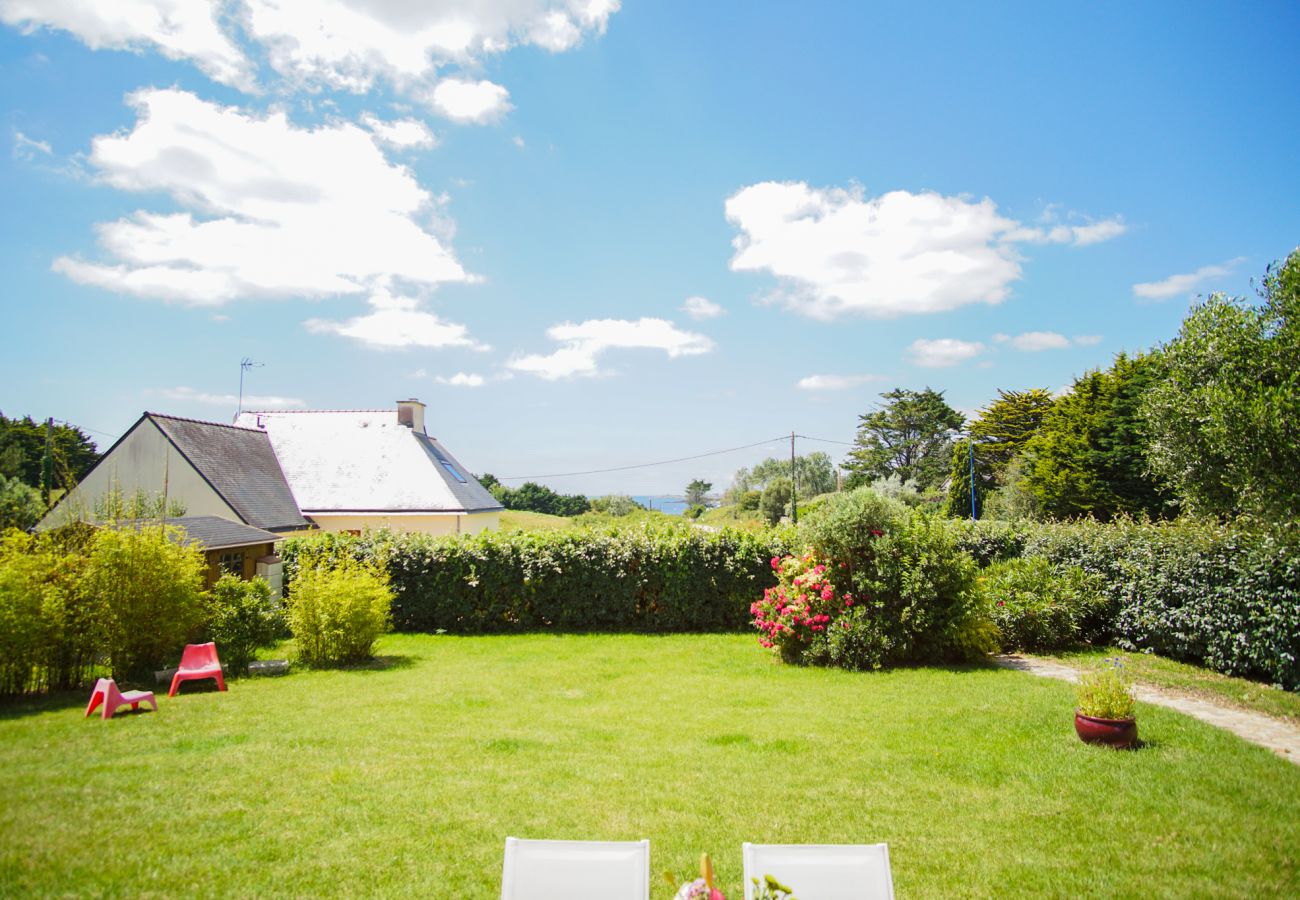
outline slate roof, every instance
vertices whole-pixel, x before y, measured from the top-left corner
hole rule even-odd
[[[398,423],[396,410],[360,411],[291,411],[245,412],[236,420],[238,425],[264,428],[300,509],[307,514],[337,512],[467,513],[502,509],[501,505],[438,440]]]
[[[300,529],[311,526],[301,512],[265,432],[259,430],[150,413],[144,415],[151,420],[212,487],[235,511],[246,524],[271,531]]]
[[[250,545],[270,543],[284,540],[280,536],[264,530],[216,516],[188,516],[167,519],[166,524],[179,526],[185,533],[184,545],[201,544],[205,550],[217,550]]]

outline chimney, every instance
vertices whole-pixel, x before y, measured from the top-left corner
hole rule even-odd
[[[397,422],[421,434],[426,434],[425,425],[425,404],[417,399],[398,400],[397,405]]]

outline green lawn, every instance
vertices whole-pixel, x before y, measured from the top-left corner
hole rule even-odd
[[[133,895],[496,897],[505,836],[651,840],[656,899],[670,896],[657,872],[690,874],[702,850],[714,855],[729,898],[740,898],[740,842],[889,842],[898,896],[1297,896],[1300,886],[1300,768],[1228,734],[1161,708],[1140,706],[1141,750],[1122,753],[1084,746],[1072,735],[1072,686],[994,667],[859,674],[775,665],[747,636],[535,636],[478,638],[391,636],[382,642],[383,664],[367,670],[300,672],[281,678],[234,680],[229,690],[160,698],[161,712],[83,720],[84,697],[0,708],[0,895]]]
[[[1125,667],[1136,681],[1158,687],[1171,689],[1248,710],[1259,712],[1300,725],[1300,695],[1254,681],[1227,676],[1196,666],[1171,660],[1154,654],[1130,653],[1114,648],[1082,650],[1058,654],[1050,658],[1080,668],[1090,666],[1107,657],[1121,656],[1125,661]]]

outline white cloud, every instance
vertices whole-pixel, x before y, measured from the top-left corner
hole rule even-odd
[[[1199,286],[1212,279],[1227,276],[1240,264],[1245,261],[1245,257],[1238,257],[1222,264],[1204,266],[1190,273],[1172,275],[1160,281],[1134,284],[1132,289],[1135,296],[1154,301],[1162,301],[1180,295],[1190,294]]]
[[[985,347],[981,342],[971,342],[949,338],[941,339],[919,339],[909,345],[908,352],[917,366],[937,368],[944,367],[951,367],[974,358],[984,351]]]
[[[1037,352],[1052,349],[1063,349],[1071,346],[1070,340],[1059,333],[1047,331],[1024,332],[1010,339],[1010,343],[1017,350],[1028,352]]]
[[[239,397],[235,394],[217,394],[198,391],[185,385],[173,388],[153,389],[148,392],[174,401],[235,408],[239,405]],[[302,408],[307,406],[302,399],[272,395],[245,394],[242,399],[245,408],[271,409],[284,408]]]
[[[513,144],[520,149],[525,149],[527,145],[525,139],[519,135],[515,135],[512,139]]]
[[[434,379],[439,383],[451,386],[470,387],[480,387],[486,383],[486,379],[482,375],[471,373],[459,372],[449,377],[438,376]]]
[[[709,353],[715,344],[705,335],[680,330],[671,321],[655,318],[642,318],[634,321],[610,319],[590,320],[580,323],[563,323],[547,329],[547,336],[564,345],[550,354],[538,354],[515,357],[506,364],[508,368],[550,380],[579,376],[588,377],[602,374],[597,359],[608,350],[641,348],[662,350],[670,357]]]
[[[1075,335],[1073,339],[1074,344],[1078,346],[1094,346],[1100,344],[1103,339],[1102,335]]]
[[[120,190],[169,194],[184,211],[161,213],[143,211],[97,226],[99,242],[114,261],[108,264],[61,256],[53,267],[79,282],[126,293],[196,305],[218,305],[237,298],[312,297],[368,293],[392,279],[424,286],[472,280],[442,241],[418,222],[437,211],[437,203],[406,168],[388,162],[373,134],[349,122],[308,129],[294,127],[281,112],[258,116],[203,100],[185,91],[147,89],[130,96],[139,116],[133,131],[95,138],[90,161],[104,182]]]
[[[190,0],[7,0],[0,0],[0,21],[28,32],[46,28],[69,32],[93,50],[106,49],[139,51],[153,47],[169,59],[191,61],[213,80],[248,91],[254,89],[254,66],[223,28],[220,18],[225,4]]]
[[[1010,335],[1003,333],[995,333],[991,338],[995,343],[1002,344],[1011,340]]]
[[[361,116],[361,122],[374,134],[377,139],[386,145],[397,149],[430,148],[436,146],[437,141],[435,136],[423,122],[410,118],[388,121],[382,120],[370,113],[366,113]]]
[[[471,81],[454,78],[448,78],[439,82],[428,95],[429,106],[436,112],[458,122],[483,124],[498,119],[512,108],[506,88],[486,80]]]
[[[38,154],[42,156],[53,156],[52,146],[47,142],[34,139],[28,137],[20,131],[15,131],[12,150],[12,158],[28,161],[36,158]]]
[[[725,215],[739,230],[730,267],[736,271],[767,271],[781,282],[774,299],[795,311],[824,321],[848,314],[884,317],[951,310],[972,303],[1000,304],[1009,294],[1011,284],[1022,276],[1017,243],[1094,243],[1124,231],[1119,221],[1047,229],[1029,228],[999,214],[993,200],[896,191],[868,198],[861,189],[816,189],[803,182],[766,182],[745,187],[726,200]]]
[[[462,347],[483,352],[491,348],[472,339],[465,325],[445,321],[438,316],[421,310],[419,299],[395,296],[385,289],[380,289],[367,300],[372,309],[371,313],[342,321],[333,321],[316,318],[305,321],[304,325],[309,332],[319,334],[335,334],[353,339],[375,349],[400,349],[412,347],[436,348]]]
[[[687,298],[680,309],[693,319],[702,320],[717,318],[725,314],[726,310],[720,305],[701,296],[693,296]]]
[[[803,377],[797,383],[797,387],[804,390],[817,391],[834,391],[851,389],[869,382],[881,380],[884,376],[869,374],[843,375],[827,374],[820,374]]]

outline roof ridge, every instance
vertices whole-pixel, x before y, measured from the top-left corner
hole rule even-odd
[[[397,407],[390,408],[366,408],[317,410],[303,409],[284,409],[258,410],[246,409],[241,412],[244,414],[271,415],[294,414],[348,413],[375,412],[395,412]]]
[[[207,425],[254,433],[262,433],[260,429],[250,428],[244,426],[198,419],[187,417],[149,411],[145,411],[144,415],[153,418],[158,418],[176,421]]]

